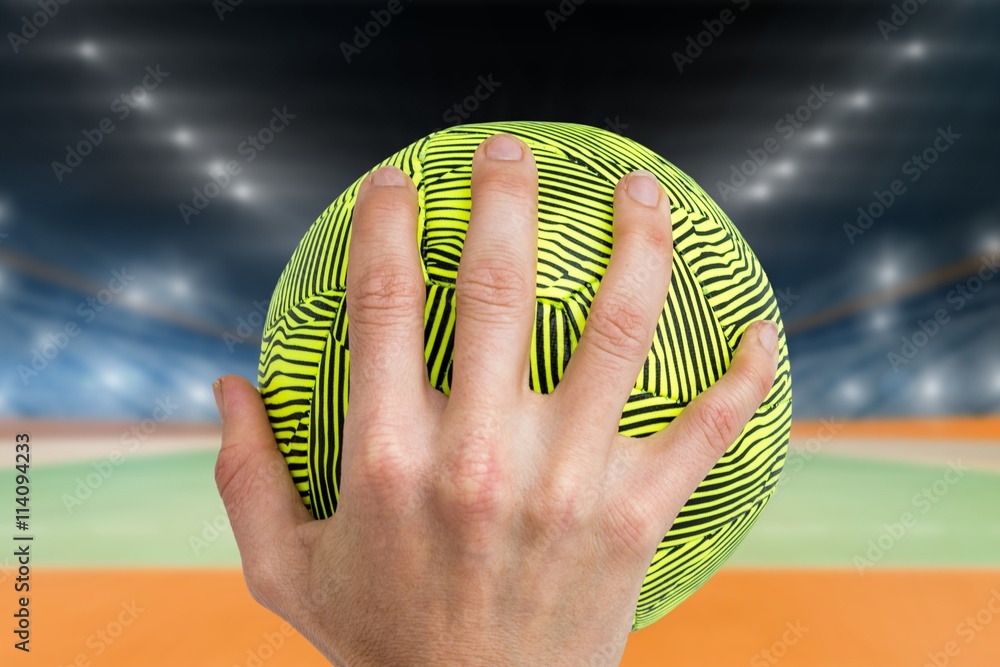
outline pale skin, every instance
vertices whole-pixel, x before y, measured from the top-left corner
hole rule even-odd
[[[246,582],[254,598],[298,629],[334,665],[351,667],[437,665],[616,665],[623,653],[642,582],[655,550],[689,496],[753,416],[771,387],[778,359],[776,325],[759,321],[746,329],[727,373],[661,432],[638,440],[617,433],[621,411],[647,356],[669,286],[672,250],[669,197],[651,174],[636,171],[621,179],[614,194],[613,253],[581,339],[556,390],[544,396],[529,389],[529,347],[535,312],[538,173],[529,147],[510,135],[494,135],[480,145],[473,160],[471,220],[458,272],[453,380],[449,397],[430,386],[423,354],[424,284],[416,242],[417,196],[412,180],[395,167],[383,167],[364,180],[354,212],[346,288],[350,338],[350,403],[344,429],[341,494],[335,517],[313,521],[292,484],[255,386],[235,375],[223,377],[214,385],[224,429],[215,475],[241,554]],[[650,278],[632,280],[640,266]]]

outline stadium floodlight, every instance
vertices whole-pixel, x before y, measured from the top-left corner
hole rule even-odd
[[[861,402],[864,396],[864,391],[860,382],[855,379],[848,379],[843,382],[840,387],[840,394],[845,400],[851,404],[857,404]]]
[[[173,134],[173,139],[176,144],[183,146],[187,146],[191,144],[193,139],[192,134],[187,128],[178,128]]]
[[[99,51],[97,47],[93,42],[88,40],[81,43],[78,49],[79,55],[89,60],[95,60],[99,54]]]
[[[794,175],[796,171],[796,166],[794,162],[790,160],[784,160],[776,164],[775,171],[778,175],[785,177],[790,177]]]
[[[766,200],[770,197],[771,193],[770,189],[766,183],[760,183],[755,185],[748,190],[748,195],[754,199],[759,200]]]
[[[850,99],[850,103],[854,108],[863,109],[868,107],[871,101],[869,93],[863,90],[855,93]]]
[[[888,286],[893,284],[899,279],[899,270],[897,264],[891,260],[884,260],[878,267],[878,279],[881,284]]]
[[[814,131],[809,138],[811,143],[815,145],[822,146],[829,144],[831,137],[830,133],[826,128],[821,128]]]
[[[181,297],[187,296],[190,292],[190,285],[187,279],[182,276],[174,276],[169,281],[169,286],[170,292],[176,296]]]
[[[234,185],[232,189],[233,196],[238,199],[246,201],[247,200],[253,199],[254,193],[253,187],[246,183],[239,183]]]
[[[923,43],[918,40],[909,43],[904,49],[904,54],[911,59],[920,59],[925,55],[926,49]]]
[[[924,399],[931,400],[938,398],[941,392],[941,384],[939,379],[933,375],[929,375],[924,378],[920,384],[920,392]]]
[[[891,325],[891,317],[886,311],[881,310],[873,313],[871,320],[871,324],[874,329],[878,331],[884,331]]]

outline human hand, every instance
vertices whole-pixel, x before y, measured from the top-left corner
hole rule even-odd
[[[430,387],[424,356],[425,287],[416,243],[417,197],[413,183],[399,169],[385,166],[363,181],[354,210],[347,283],[350,354],[350,403],[344,427],[341,494],[335,517],[313,521],[290,480],[257,390],[244,379],[228,375],[215,384],[224,430],[215,476],[239,546],[248,587],[256,600],[290,622],[336,665],[614,665],[621,658],[644,577],[656,548],[692,492],[749,421],[771,387],[777,363],[777,329],[769,322],[749,326],[725,375],[660,432],[639,440],[618,435],[621,412],[649,351],[669,284],[672,249],[669,198],[651,175],[636,172],[621,179],[614,196],[614,251],[580,341],[556,390],[544,396],[529,388],[529,347],[535,322],[537,172],[532,154],[522,142],[505,134],[484,141],[473,158],[473,206],[456,285],[456,328],[450,396]],[[640,266],[651,279],[633,279]]]

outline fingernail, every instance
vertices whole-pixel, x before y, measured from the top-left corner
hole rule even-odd
[[[387,165],[382,167],[373,173],[371,180],[375,186],[403,186],[406,182],[406,177],[401,170],[395,167]]]
[[[638,170],[631,173],[626,184],[626,191],[632,199],[646,206],[652,207],[656,207],[659,201],[660,193],[661,189],[654,175],[648,171],[642,170]]]
[[[220,378],[213,383],[212,387],[218,412],[221,420],[224,420],[225,416],[225,407],[222,386],[222,379]]]
[[[516,161],[521,159],[523,154],[520,143],[512,137],[507,135],[495,135],[488,140],[486,148],[486,154],[488,158],[496,160]]]
[[[774,322],[765,320],[756,325],[756,330],[759,343],[769,354],[773,354],[777,348],[778,334],[777,326]]]

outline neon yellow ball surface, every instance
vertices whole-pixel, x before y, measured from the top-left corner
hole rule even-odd
[[[750,422],[684,506],[652,559],[636,608],[633,630],[657,621],[703,584],[738,546],[773,493],[788,447],[791,419],[791,388],[787,347],[777,303],[762,267],[736,228],[701,187],[663,158],[627,138],[593,127],[549,122],[499,122],[452,127],[423,138],[376,165],[394,164],[410,175],[419,193],[418,235],[427,291],[425,315],[425,356],[431,384],[449,393],[455,320],[455,280],[470,213],[470,181],[473,152],[486,137],[503,132],[518,136],[532,149],[539,173],[536,329],[531,352],[531,388],[546,394],[556,386],[575,347],[612,251],[612,204],[615,185],[624,174],[641,167],[656,175],[672,202],[673,248],[672,281],[647,360],[622,413],[619,432],[639,438],[664,428],[698,395],[722,377],[744,330],[753,320],[770,319],[779,324],[780,357],[773,388]],[[360,177],[323,212],[306,234],[281,275],[271,301],[264,331],[258,381],[275,435],[305,505],[317,519],[332,516],[338,503],[343,424],[348,404],[349,345],[345,295],[349,230]]]

